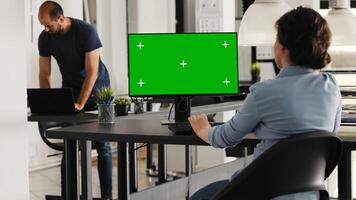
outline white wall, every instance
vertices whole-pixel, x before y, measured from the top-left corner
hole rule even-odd
[[[97,1],[97,30],[100,38],[103,44],[103,47],[101,53],[102,59],[109,71],[111,81],[111,85],[115,90],[119,94],[128,94],[128,84],[127,61],[127,45],[126,14],[126,1],[120,0],[107,0],[103,1]]]
[[[130,21],[129,28],[130,32],[149,33],[156,33],[175,32],[175,0],[129,0],[129,17]]]
[[[9,0],[1,3],[0,12],[0,27],[2,27],[0,34],[0,43],[2,44],[0,48],[1,62],[1,68],[0,89],[2,93],[0,100],[0,150],[1,154],[0,173],[0,199],[24,200],[29,199],[28,166],[27,142],[28,136],[25,130],[26,126],[26,117],[27,112],[26,105],[26,60],[25,37],[27,33],[25,27],[25,4],[25,0]]]
[[[235,0],[223,0],[222,3],[223,9],[222,13],[223,17],[223,31],[226,32],[235,32],[236,30],[235,23],[236,9]]]

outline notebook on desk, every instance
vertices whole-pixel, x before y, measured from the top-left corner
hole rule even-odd
[[[71,89],[67,88],[56,88],[46,89],[32,88],[28,88],[27,93],[28,103],[32,114],[74,114],[76,113],[74,105],[74,99],[73,94]]]

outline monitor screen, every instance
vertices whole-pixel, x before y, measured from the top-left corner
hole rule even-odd
[[[237,33],[228,33],[188,33],[178,34],[174,33],[152,34],[128,34],[129,82],[129,96],[173,96],[177,95],[181,96],[200,95],[213,95],[238,94],[238,74],[237,41]]]

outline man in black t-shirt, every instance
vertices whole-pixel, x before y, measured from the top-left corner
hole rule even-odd
[[[101,86],[110,86],[109,74],[107,70],[100,58],[99,50],[102,45],[95,29],[88,24],[80,20],[63,16],[63,11],[57,3],[46,1],[41,7],[39,14],[39,19],[41,23],[46,29],[39,35],[38,45],[40,57],[39,61],[40,67],[40,84],[41,88],[50,88],[51,62],[51,55],[55,58],[59,66],[60,71],[62,75],[62,86],[72,88],[76,101],[75,106],[77,110],[82,110],[88,100],[92,105],[93,96]]]
[[[63,9],[58,3],[51,1],[46,1],[40,7],[38,17],[39,21],[45,28],[40,35],[38,40],[39,58],[39,80],[41,88],[50,88],[51,64],[51,57],[54,57],[58,64],[62,77],[62,87],[71,88],[76,99],[75,106],[76,110],[85,110],[92,109],[95,105],[95,94],[102,86],[110,86],[110,81],[107,69],[100,58],[99,50],[102,46],[101,42],[94,28],[88,24],[80,20],[63,16]],[[112,199],[112,158],[109,143],[95,142],[98,154],[98,167],[102,199]],[[64,195],[64,170],[62,161],[62,195]]]

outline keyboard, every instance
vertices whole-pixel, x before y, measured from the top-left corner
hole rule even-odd
[[[194,131],[189,122],[176,122],[168,125],[168,129],[170,130],[177,135],[186,135],[195,134]],[[223,124],[223,122],[209,122],[211,126],[215,126]]]

